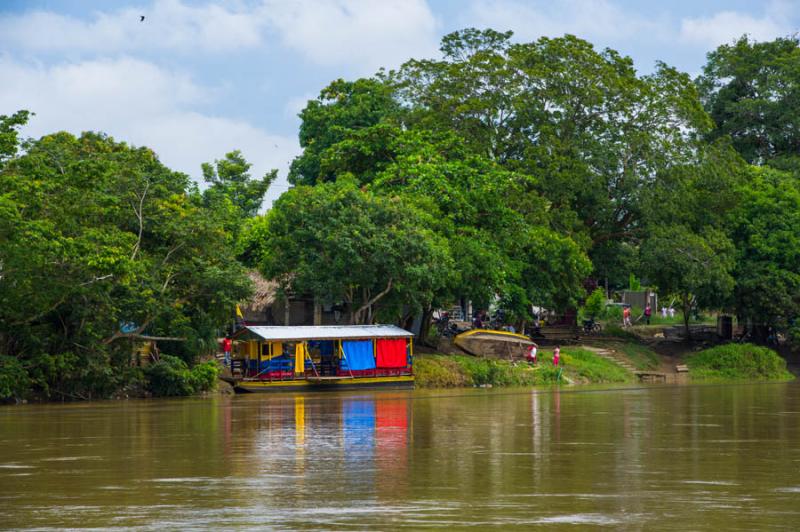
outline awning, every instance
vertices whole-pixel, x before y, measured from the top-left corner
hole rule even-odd
[[[349,325],[343,326],[332,325],[328,326],[246,326],[235,334],[236,339],[251,337],[265,341],[295,341],[318,340],[356,339],[393,338],[411,338],[413,334],[399,327],[392,325]]]

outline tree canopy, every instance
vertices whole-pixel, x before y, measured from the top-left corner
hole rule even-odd
[[[232,305],[249,293],[249,283],[242,268],[234,259],[221,221],[214,211],[204,208],[201,196],[186,176],[164,167],[150,149],[130,147],[101,134],[85,133],[79,137],[58,132],[27,144],[25,153],[12,159],[0,170],[0,343],[1,352],[17,358],[40,390],[47,394],[80,397],[102,396],[112,392],[125,377],[133,342],[145,335],[170,337],[178,341],[173,352],[189,357],[212,345],[219,326],[230,316]]]
[[[777,167],[800,171],[800,41],[796,35],[767,42],[756,42],[744,36],[732,44],[723,45],[708,54],[708,61],[698,82],[705,107],[718,126],[708,134],[712,139],[727,136],[731,138],[734,146],[747,162],[755,164],[770,164]]]

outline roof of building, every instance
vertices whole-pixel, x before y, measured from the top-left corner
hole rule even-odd
[[[403,338],[412,337],[413,334],[399,327],[392,325],[329,325],[327,326],[247,326],[242,329],[263,340],[270,341],[291,341],[314,340],[385,338]],[[245,334],[240,331],[236,336],[241,336]]]

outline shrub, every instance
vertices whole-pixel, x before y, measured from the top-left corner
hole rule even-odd
[[[30,380],[27,372],[19,361],[14,357],[4,355],[0,355],[0,399],[20,399],[25,396],[30,386]]]
[[[214,389],[216,384],[219,372],[219,367],[213,360],[195,365],[190,371],[190,381],[192,384],[195,393],[205,392]]]
[[[592,294],[588,297],[582,310],[582,314],[589,319],[595,319],[601,317],[604,311],[606,302],[605,291],[599,288],[592,292]]]
[[[414,357],[414,365],[415,381],[418,386],[424,388],[443,388],[471,386],[472,382],[459,365],[450,357],[439,355],[423,355]]]
[[[199,363],[190,370],[185,362],[177,357],[162,354],[158,362],[146,368],[145,373],[149,391],[156,396],[184,396],[212,389],[216,381],[218,370],[214,362]]]
[[[693,380],[721,381],[742,380],[790,380],[794,378],[786,369],[786,361],[771,349],[750,344],[726,344],[694,353],[686,358],[686,362],[690,369],[690,374]]]
[[[535,369],[526,364],[512,363],[506,360],[502,360],[461,355],[423,355],[415,357],[414,370],[416,383],[419,388],[442,388],[486,385],[499,386],[529,386],[554,383],[558,382],[558,368],[544,363]]]

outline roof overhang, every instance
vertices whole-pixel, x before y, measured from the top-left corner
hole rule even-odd
[[[411,338],[413,334],[399,327],[392,325],[331,325],[327,326],[246,326],[233,336],[237,339],[254,339],[264,341],[295,341],[318,340],[343,340],[389,338]]]

